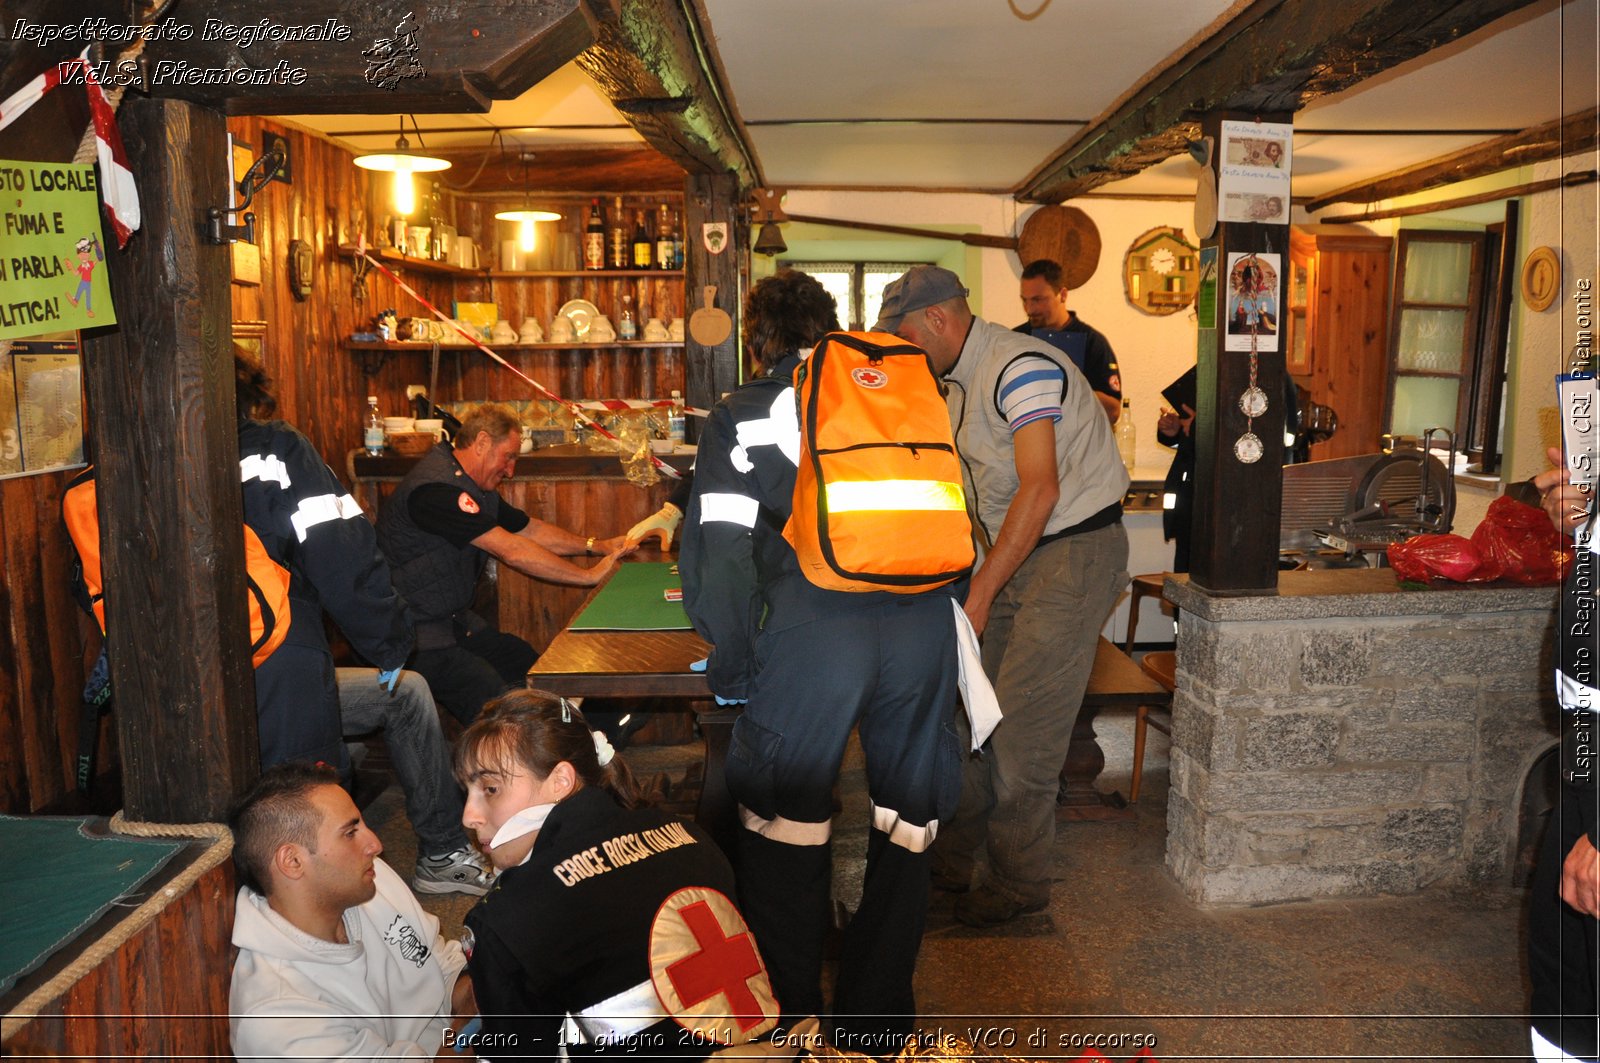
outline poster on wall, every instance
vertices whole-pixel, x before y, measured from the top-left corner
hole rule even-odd
[[[101,234],[98,178],[93,166],[0,160],[0,263],[0,339],[27,337],[116,323],[104,261],[104,246]]]
[[[1279,350],[1278,286],[1281,275],[1281,255],[1274,253],[1229,253],[1226,286],[1227,312],[1225,350],[1275,352]]]
[[[1263,224],[1288,224],[1289,218],[1293,126],[1287,124],[1226,120],[1221,123],[1222,148],[1218,166],[1217,202],[1219,220]]]
[[[76,334],[68,333],[0,343],[0,479],[84,466],[84,445],[81,358]]]

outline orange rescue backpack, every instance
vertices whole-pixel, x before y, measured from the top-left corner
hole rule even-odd
[[[947,410],[929,359],[921,348],[884,333],[834,332],[824,337],[796,372],[795,385],[801,444],[792,512],[782,534],[796,551],[802,571],[814,585],[833,590],[917,593],[948,584],[970,573],[974,560],[973,534]]]
[[[270,556],[254,530],[245,523],[244,533],[252,659],[253,666],[258,667],[281,645],[288,633],[290,617],[289,587],[291,574]],[[105,620],[96,485],[92,465],[68,482],[62,498],[62,516],[79,560],[74,582],[81,605],[93,614],[104,634]]]

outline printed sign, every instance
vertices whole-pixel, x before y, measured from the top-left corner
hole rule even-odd
[[[80,354],[75,334],[69,333],[12,343],[0,342],[0,478],[27,475],[84,465],[84,437]]]
[[[0,161],[0,262],[0,339],[27,337],[116,323],[104,263],[97,176],[93,166],[12,161]]]

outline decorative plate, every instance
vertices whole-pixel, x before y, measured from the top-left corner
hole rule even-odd
[[[581,341],[585,339],[590,329],[593,319],[601,315],[597,306],[591,302],[581,299],[573,299],[562,305],[557,312],[571,321],[577,339]]]
[[[1524,264],[1521,277],[1521,289],[1524,302],[1532,311],[1539,312],[1545,310],[1554,302],[1560,286],[1561,268],[1559,256],[1548,246],[1541,246],[1529,254]]]

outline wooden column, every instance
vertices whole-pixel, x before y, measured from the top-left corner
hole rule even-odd
[[[1196,472],[1191,565],[1191,581],[1214,592],[1250,594],[1276,591],[1282,484],[1284,413],[1284,364],[1282,319],[1290,254],[1288,226],[1219,221],[1215,232],[1202,246],[1217,248],[1216,330],[1200,329],[1197,350],[1199,404],[1196,419]],[[1247,420],[1239,400],[1249,386],[1250,353],[1225,350],[1229,308],[1229,255],[1250,252],[1278,254],[1275,300],[1279,351],[1259,353],[1256,385],[1267,395],[1267,410],[1249,428],[1264,446],[1261,459],[1248,465],[1235,456],[1235,443],[1247,432]],[[1288,123],[1289,116],[1212,112],[1203,121],[1203,135],[1214,138],[1212,169],[1216,173],[1222,151],[1221,123],[1224,119]]]
[[[108,239],[108,268],[119,319],[116,328],[86,332],[85,371],[96,450],[110,658],[124,777],[125,814],[131,819],[164,822],[215,821],[259,769],[243,565],[242,523],[229,318],[229,248],[203,242],[205,208],[226,202],[228,166],[224,115],[201,105],[128,95],[118,119],[142,198],[143,226],[121,253]]]
[[[728,312],[734,323],[730,337],[713,348],[701,345],[686,330],[685,345],[687,400],[692,407],[709,408],[723,393],[731,391],[739,384],[739,336],[742,304],[741,265],[747,254],[747,229],[740,221],[739,184],[732,172],[711,175],[693,174],[686,179],[684,216],[686,317],[703,307],[702,292],[707,285],[717,287],[714,305]],[[727,242],[720,254],[712,255],[705,247],[701,226],[709,221],[727,223]]]

